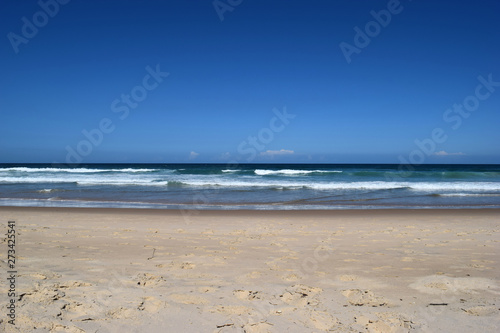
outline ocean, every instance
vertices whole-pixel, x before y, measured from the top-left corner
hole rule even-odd
[[[500,165],[423,165],[419,166],[352,164],[243,164],[231,166],[224,164],[89,164],[72,167],[55,167],[49,164],[0,164],[0,206],[153,208],[164,209],[248,209],[271,210],[324,209],[417,209],[440,208],[454,209],[469,208],[500,208]]]

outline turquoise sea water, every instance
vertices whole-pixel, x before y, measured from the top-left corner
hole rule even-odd
[[[393,208],[500,208],[500,165],[426,165],[422,166],[347,164],[244,164],[229,166],[225,164],[93,164],[57,167],[47,164],[0,164],[0,206],[107,207],[224,209],[346,209]]]

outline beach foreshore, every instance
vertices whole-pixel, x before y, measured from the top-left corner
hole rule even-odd
[[[1,261],[0,331],[13,332],[399,332],[498,332],[500,327],[500,209],[424,210],[236,211],[193,211],[132,209],[0,207]],[[15,296],[8,296],[13,282],[8,280],[8,221],[15,221]],[[15,325],[10,324],[8,305],[13,298],[15,306]]]

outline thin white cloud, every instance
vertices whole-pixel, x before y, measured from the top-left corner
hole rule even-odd
[[[432,155],[441,156],[460,156],[465,155],[465,154],[461,152],[453,153],[449,153],[445,151],[439,151],[437,152],[436,152]]]
[[[193,151],[191,151],[189,157],[189,159],[194,159],[200,154]]]
[[[280,150],[268,150],[259,154],[262,156],[270,156],[283,155],[287,155],[294,154],[294,151],[292,150],[288,150],[282,149]]]

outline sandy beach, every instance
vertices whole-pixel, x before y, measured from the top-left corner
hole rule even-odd
[[[498,210],[384,210],[322,211],[202,211],[182,212],[171,210],[0,207],[2,269],[0,331],[13,332],[375,332],[498,332],[500,325],[500,215]],[[15,326],[8,323],[7,310],[7,232],[9,219],[16,222],[16,311]]]

